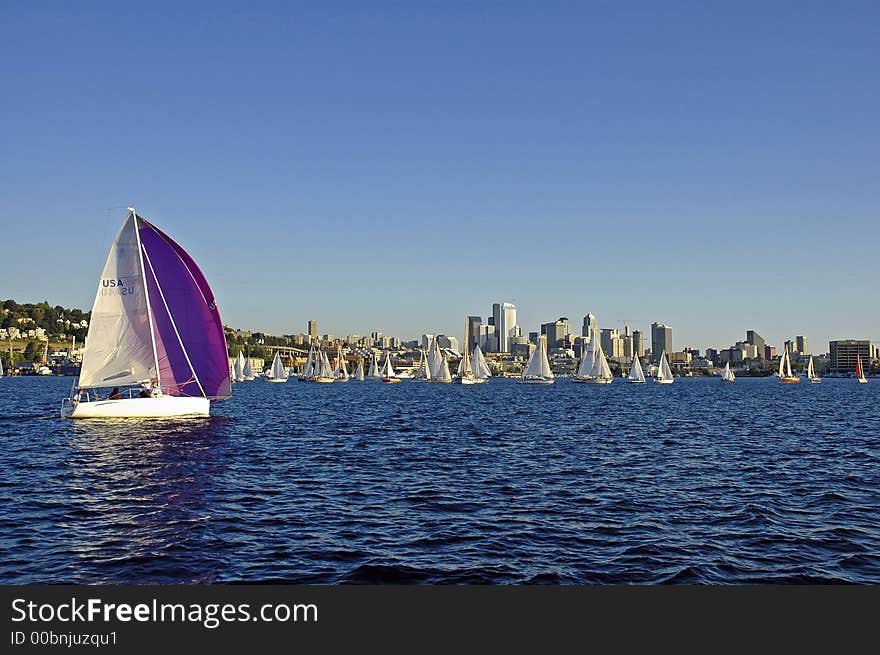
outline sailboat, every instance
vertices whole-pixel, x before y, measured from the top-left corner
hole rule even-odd
[[[98,285],[79,377],[69,397],[62,400],[61,417],[79,418],[164,417],[209,416],[210,401],[231,398],[231,385],[225,332],[213,294],[202,272],[187,252],[165,233],[130,209],[111,247]],[[116,390],[127,386],[130,390],[102,397],[96,390],[112,387]]]
[[[654,379],[654,382],[658,384],[672,384],[674,381],[674,377],[667,361],[665,349],[661,354],[657,375]]]
[[[371,353],[371,361],[370,366],[367,377],[370,379],[380,379],[381,375],[375,353]]]
[[[393,369],[390,358],[390,351],[386,355],[385,363],[383,363],[381,381],[384,383],[399,383],[400,379],[396,375]]]
[[[363,359],[359,358],[357,367],[353,377],[357,381],[364,381],[365,375],[364,377]]]
[[[595,360],[592,368],[589,372],[586,382],[596,384],[611,384],[613,380],[613,376],[600,343],[596,351]]]
[[[452,379],[447,360],[445,355],[438,350],[438,361],[436,373],[432,373],[431,382],[444,383],[451,383]]]
[[[733,383],[736,379],[735,375],[730,367],[729,361],[727,361],[721,375],[721,381],[728,383]]]
[[[464,352],[459,362],[456,376],[453,380],[453,382],[464,385],[472,385],[477,382],[472,369],[471,360],[467,347],[465,347]]]
[[[572,382],[580,383],[589,382],[593,377],[592,372],[595,367],[597,358],[597,354],[594,348],[593,349],[592,339],[585,349],[578,370],[572,377]]]
[[[250,358],[246,358],[243,369],[243,381],[251,381],[255,379],[255,377],[251,363]]]
[[[308,355],[301,374],[298,379],[301,381],[309,381],[312,376],[313,370],[313,355],[314,353],[312,348],[310,348]]]
[[[627,378],[627,383],[638,384],[642,384],[646,381],[643,370],[641,366],[640,359],[637,355],[634,355],[630,372]]]
[[[862,363],[859,355],[857,353],[857,358],[855,375],[857,382],[863,384],[867,383],[867,379],[864,372]]]
[[[241,350],[239,350],[239,353],[235,360],[233,365],[234,369],[234,377],[236,382],[240,382],[244,381],[244,375],[245,359]]]
[[[416,380],[429,381],[431,380],[431,373],[428,358],[423,348],[420,352],[420,358],[415,377]]]
[[[812,354],[809,359],[806,375],[807,379],[813,384],[818,384],[822,381],[820,377],[816,373],[814,368],[814,364]]]
[[[474,377],[474,382],[478,384],[487,382],[491,375],[491,371],[481,350],[479,345],[475,345],[471,359],[471,364]]]
[[[0,358],[0,378],[4,377],[4,374],[2,362],[2,358]]]
[[[349,376],[343,356],[341,346],[338,346],[337,353],[336,363],[334,371],[334,376],[338,382],[349,382]]]
[[[272,364],[271,370],[267,379],[270,382],[279,383],[286,382],[288,378],[287,368],[283,364],[280,357],[280,353],[276,352]]]
[[[325,351],[319,351],[317,354],[317,362],[316,369],[312,376],[311,380],[316,383],[327,384],[334,382],[336,378],[329,362],[329,360]]]
[[[786,347],[780,360],[780,365],[778,373],[780,379],[782,383],[798,383],[801,379],[792,373],[790,355],[788,349]]]
[[[547,355],[546,336],[543,335],[538,338],[538,345],[529,359],[519,382],[521,383],[540,384],[553,384],[555,381],[555,377],[551,370]]]
[[[434,339],[427,359],[427,366],[431,381],[437,381],[436,378],[440,375],[443,364],[445,360],[439,347],[437,339]]]

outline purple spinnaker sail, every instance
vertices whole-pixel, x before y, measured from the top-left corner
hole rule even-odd
[[[144,256],[144,269],[154,327],[160,379],[164,392],[174,395],[197,396],[203,395],[210,399],[222,399],[231,397],[231,386],[225,334],[213,294],[203,274],[189,255],[166,234],[138,215],[138,229]]]

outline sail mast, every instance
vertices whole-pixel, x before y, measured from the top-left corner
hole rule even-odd
[[[134,207],[129,208],[137,245],[138,253],[138,260],[140,264],[141,280],[143,285],[149,322],[149,329],[156,373],[157,386],[161,391],[161,381],[153,318],[144,264],[143,253],[143,249],[137,223],[137,215]]]

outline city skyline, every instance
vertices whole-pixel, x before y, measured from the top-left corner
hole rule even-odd
[[[193,5],[155,13],[144,7],[49,7],[25,4],[4,7],[0,52],[17,65],[1,73],[5,92],[0,118],[10,126],[0,167],[5,250],[0,265],[3,297],[91,308],[97,274],[128,205],[170,232],[195,256],[214,289],[224,322],[233,327],[285,334],[316,317],[327,333],[443,333],[463,338],[465,316],[487,316],[486,300],[502,298],[517,305],[517,321],[524,334],[565,315],[576,332],[587,310],[598,316],[600,327],[649,331],[653,321],[674,326],[676,347],[725,347],[752,328],[777,347],[800,334],[821,351],[834,339],[858,338],[880,343],[880,312],[869,250],[877,238],[876,152],[880,149],[878,58],[874,30],[880,7],[867,2],[848,8],[750,5],[678,8],[645,3],[617,7],[548,6],[279,8],[270,15],[255,9],[245,20],[223,4],[213,5],[211,22]],[[129,48],[118,49],[118,34],[138,34]]]

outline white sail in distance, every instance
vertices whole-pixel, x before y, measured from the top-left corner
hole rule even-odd
[[[638,356],[634,356],[633,359],[630,373],[628,379],[634,382],[645,382],[645,378],[644,373],[641,366],[640,361]]]

